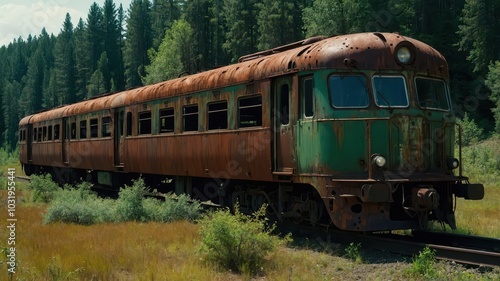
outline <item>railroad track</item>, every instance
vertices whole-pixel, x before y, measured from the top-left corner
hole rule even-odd
[[[414,256],[427,246],[436,251],[436,258],[443,260],[447,260],[470,265],[488,267],[500,266],[500,239],[445,233],[421,231],[413,231],[411,235],[401,235],[388,233],[376,234],[366,234],[353,232],[349,232],[325,228],[283,223],[280,223],[280,228],[285,231],[307,236],[309,238],[313,237],[319,242],[327,243],[334,242],[345,244],[354,243],[360,243],[365,248],[373,249],[405,255]],[[31,178],[24,176],[16,176],[17,180],[29,182]]]
[[[364,249],[372,249],[409,256],[415,256],[427,246],[431,249],[435,250],[437,259],[452,261],[462,264],[483,267],[496,267],[500,266],[500,239],[444,233],[424,232],[413,232],[412,235],[401,235],[388,233],[376,234],[367,234],[326,229],[320,230],[316,227],[305,227],[301,225],[299,229],[288,226],[279,230],[287,229],[295,235],[307,237],[309,240],[313,239],[322,243],[329,243],[334,242],[347,245],[350,243],[360,243]]]
[[[25,176],[17,176],[16,174],[16,178],[15,176],[16,180],[17,180],[25,182],[30,182],[31,179],[29,177]]]

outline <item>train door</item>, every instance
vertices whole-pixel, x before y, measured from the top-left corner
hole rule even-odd
[[[115,108],[114,111],[114,148],[114,163],[115,167],[123,167],[124,165],[123,159],[124,141],[124,130],[125,112],[125,108]]]
[[[273,85],[274,119],[273,123],[274,127],[274,170],[275,174],[284,175],[293,175],[294,160],[293,131],[294,128],[292,120],[293,116],[292,111],[292,77],[277,78]]]
[[[62,130],[61,134],[62,140],[62,159],[63,163],[68,164],[69,164],[69,155],[70,135],[70,130],[68,120],[65,116],[62,120]]]
[[[27,156],[28,163],[30,163],[31,164],[33,160],[32,152],[33,136],[33,126],[31,123],[28,123],[27,128],[26,138]],[[29,122],[32,120],[30,118],[30,120]]]

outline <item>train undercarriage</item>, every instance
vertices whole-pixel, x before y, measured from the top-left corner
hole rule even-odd
[[[31,166],[25,165],[24,168],[27,174],[36,173],[50,173],[55,181],[62,184],[80,181],[86,181],[118,190],[125,184],[129,185],[132,180],[142,177],[152,192],[164,193],[188,194],[194,199],[207,203],[232,208],[238,205],[241,212],[251,214],[266,204],[268,217],[279,220],[287,220],[297,223],[308,222],[313,225],[320,224],[329,225],[333,223],[339,229],[355,231],[375,231],[401,229],[426,229],[431,221],[436,221],[442,224],[448,224],[452,229],[456,228],[454,213],[455,196],[471,199],[482,197],[481,189],[474,193],[474,185],[465,184],[466,190],[464,195],[460,182],[396,182],[348,181],[325,184],[325,188],[316,189],[310,184],[287,182],[262,182],[177,176],[171,177],[158,175],[110,172],[61,168]]]

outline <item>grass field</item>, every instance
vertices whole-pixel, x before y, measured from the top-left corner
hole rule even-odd
[[[253,277],[229,272],[220,271],[204,262],[197,251],[200,241],[199,228],[197,224],[182,221],[169,223],[140,223],[136,222],[116,223],[109,223],[86,226],[70,224],[54,224],[44,225],[42,215],[47,208],[47,204],[35,204],[30,202],[30,195],[26,188],[26,184],[18,181],[16,193],[17,202],[16,209],[16,274],[11,276],[7,273],[8,231],[0,230],[0,281],[5,280],[407,280],[427,280],[423,278],[415,278],[404,275],[404,271],[411,266],[411,258],[402,258],[396,261],[379,256],[384,253],[375,253],[375,260],[366,257],[366,251],[360,249],[364,262],[354,261],[345,257],[345,252],[334,246],[318,249],[281,247],[268,257],[268,262],[262,267],[261,274]],[[477,160],[467,160],[463,163],[468,165],[463,174],[472,175],[471,182],[486,182],[486,199],[478,201],[458,200],[456,213],[458,232],[500,238],[500,192],[496,158],[498,154],[493,150],[493,159],[488,151],[500,145],[500,141],[484,143],[475,151],[465,150],[464,155],[468,157],[475,156]],[[500,269],[484,274],[457,266],[437,264],[439,280],[500,280]],[[0,191],[0,227],[5,230],[7,223],[7,192],[3,187]],[[0,164],[0,184],[5,185],[7,168],[14,167],[17,175],[22,175],[19,164],[11,159]],[[489,174],[480,174],[484,170]]]

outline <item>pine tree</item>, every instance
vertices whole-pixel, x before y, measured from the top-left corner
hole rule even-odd
[[[15,80],[11,82],[7,81],[5,86],[3,95],[2,100],[2,107],[4,123],[4,128],[5,128],[3,133],[4,137],[4,142],[7,146],[8,150],[16,147],[17,139],[18,124],[19,120],[18,103],[18,99],[21,93],[21,84]]]
[[[378,31],[380,24],[376,17],[378,12],[374,12],[370,15],[370,6],[366,1],[360,0],[343,0],[337,1],[319,0],[315,0],[311,6],[305,8],[303,12],[304,28],[306,31],[306,37],[321,35],[329,36],[335,34],[341,34],[361,32],[373,28],[378,29],[373,31]],[[376,8],[371,11],[378,11]]]
[[[56,77],[55,81],[57,89],[57,100],[58,104],[68,104],[76,102],[76,84],[75,65],[74,42],[73,26],[71,22],[71,18],[68,12],[61,31],[57,38],[57,41],[54,49],[55,63],[54,69]]]
[[[89,79],[90,73],[89,51],[88,47],[89,45],[86,39],[86,30],[82,19],[80,19],[78,25],[75,29],[74,33],[75,49],[75,54],[76,74],[77,78],[76,85],[77,96],[77,100],[81,100],[87,96],[87,84]]]
[[[256,0],[238,1],[240,0],[224,0],[224,13],[226,22],[229,23],[226,34],[226,39],[223,46],[225,50],[229,53],[233,62],[243,55],[253,53],[257,51],[257,42],[258,38],[257,23],[257,11],[255,6]]]
[[[87,54],[88,60],[87,65],[89,73],[93,73],[97,68],[97,64],[101,55],[104,50],[104,39],[105,35],[103,29],[103,14],[102,10],[99,5],[94,2],[90,8],[89,12],[87,16],[85,33],[87,49],[88,55]]]
[[[23,116],[36,112],[42,109],[43,91],[43,86],[45,70],[45,63],[43,58],[41,49],[37,49],[30,59],[29,65],[23,89],[21,94],[21,98],[19,102],[20,111]]]
[[[261,0],[263,1],[256,4],[258,9],[257,20],[259,34],[258,41],[258,49],[263,50],[268,49],[296,41],[302,39],[301,25],[296,24],[302,22],[301,16],[295,12],[301,9],[300,1],[296,0],[291,1],[283,0]]]
[[[461,24],[457,33],[460,39],[459,43],[460,49],[469,53],[467,58],[474,66],[474,72],[484,75],[488,72],[488,65],[493,61],[500,59],[500,36],[498,32],[500,25],[498,18],[500,18],[500,0],[484,1],[466,0],[461,19]]]
[[[152,31],[153,44],[152,47],[157,50],[163,39],[167,29],[171,28],[173,22],[181,17],[181,4],[185,5],[182,0],[153,0],[151,13]]]
[[[107,54],[109,61],[109,67],[111,75],[111,79],[109,81],[105,81],[106,91],[111,91],[112,85],[113,83],[118,91],[123,90],[125,86],[122,55],[121,48],[122,39],[121,28],[118,16],[118,11],[113,1],[114,0],[105,0],[103,11],[103,20],[102,25],[105,36],[104,39],[104,50]]]
[[[87,99],[109,91],[106,88],[106,81],[110,81],[110,77],[109,62],[106,52],[103,52],[99,60],[97,69],[94,72],[90,78],[89,85],[88,83],[87,89],[88,93],[87,94]]]
[[[151,64],[148,55],[148,50],[152,47],[151,20],[150,21],[151,5],[149,0],[133,0],[129,9],[129,16],[127,20],[127,32],[125,42],[124,56],[125,66],[125,71],[127,83],[127,87],[143,86],[142,85],[141,77],[145,77],[145,66]]]

